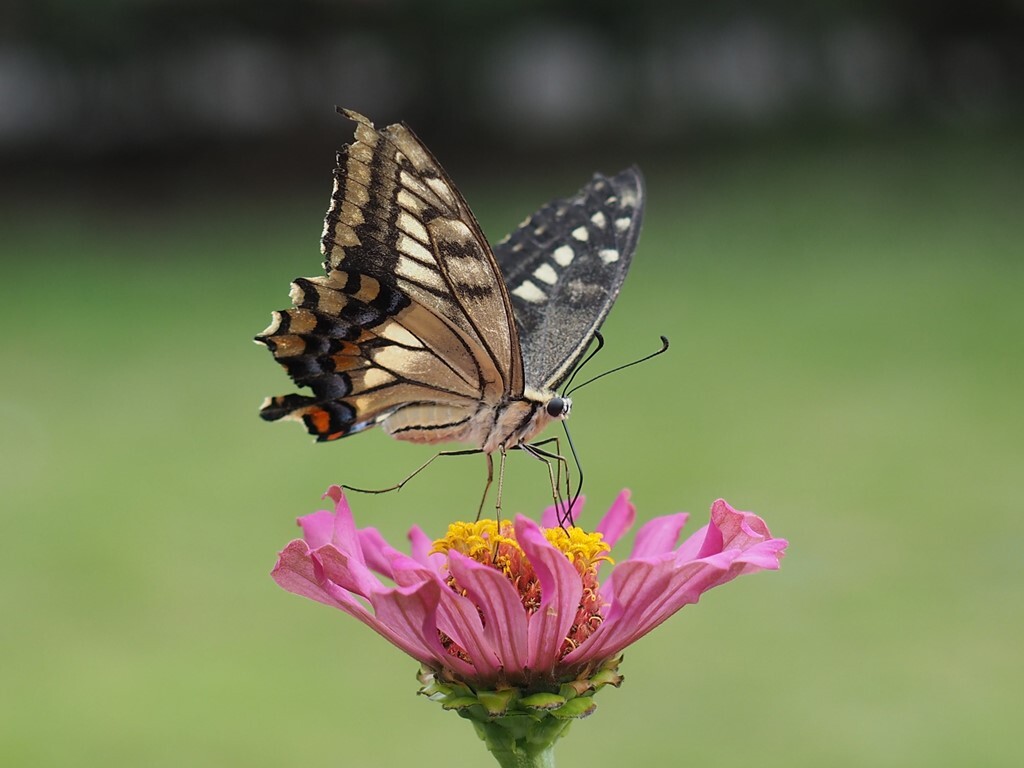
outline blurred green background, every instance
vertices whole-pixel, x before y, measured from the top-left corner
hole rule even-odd
[[[727,4],[714,11],[673,4],[436,4],[194,4],[106,2],[83,8],[54,0],[6,9],[0,44],[0,227],[4,333],[0,441],[2,495],[0,764],[14,766],[489,765],[490,758],[462,719],[414,695],[416,665],[354,620],[278,590],[267,573],[328,484],[390,485],[431,454],[376,432],[318,447],[295,425],[265,425],[255,415],[262,396],[292,390],[283,372],[250,339],[287,300],[288,280],[314,273],[334,151],[352,135],[333,104],[361,109],[381,124],[404,118],[436,152],[495,240],[546,200],[572,192],[592,173],[638,162],[649,177],[646,223],[630,277],[608,323],[596,371],[656,348],[659,333],[672,338],[670,354],[592,386],[576,396],[571,429],[585,467],[590,520],[629,486],[641,520],[685,508],[698,526],[717,496],[760,514],[791,546],[781,572],[742,579],[707,595],[626,653],[624,687],[600,693],[596,715],[576,724],[558,751],[559,765],[1014,766],[1024,763],[1017,727],[1024,674],[1020,480],[1024,474],[1024,156],[1019,5],[826,4],[808,16],[794,4]],[[413,521],[437,535],[451,519],[472,516],[485,471],[480,458],[442,461],[398,494],[352,499],[358,520],[398,542]],[[546,476],[536,463],[514,454],[507,469],[506,511],[536,513],[546,502]]]

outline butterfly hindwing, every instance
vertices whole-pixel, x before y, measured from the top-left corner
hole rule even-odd
[[[333,440],[372,426],[406,404],[428,402],[472,412],[480,396],[478,365],[467,345],[445,322],[398,291],[368,275],[346,270],[333,270],[325,277],[296,279],[292,289],[293,308],[275,312],[271,325],[256,339],[267,346],[297,384],[312,389],[312,395],[287,395],[268,399],[260,413],[266,420],[299,419],[321,440]]]
[[[637,244],[643,214],[644,188],[641,172],[634,167],[609,178],[598,174],[573,197],[545,204],[493,249],[509,291],[520,333],[526,381],[535,387],[557,388],[577,363],[617,298]]]

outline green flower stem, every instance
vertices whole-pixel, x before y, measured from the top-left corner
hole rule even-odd
[[[541,722],[528,718],[509,716],[487,722],[471,719],[478,734],[502,768],[555,768],[554,745],[567,730],[572,721],[548,718]]]

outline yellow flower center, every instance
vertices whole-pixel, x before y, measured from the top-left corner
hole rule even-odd
[[[434,542],[432,552],[445,554],[455,551],[502,572],[516,588],[524,607],[531,613],[539,609],[541,597],[540,582],[516,539],[512,522],[484,519],[473,523],[457,522],[450,524],[446,535]],[[566,556],[581,578],[583,591],[573,624],[560,650],[560,657],[565,656],[587,638],[601,623],[604,604],[598,591],[597,566],[602,562],[612,560],[606,555],[610,550],[601,533],[589,533],[573,527],[567,530],[560,528],[548,528],[543,531],[547,541]],[[442,634],[441,640],[450,653],[468,659],[466,653],[450,638]],[[449,587],[460,594],[466,593],[449,572],[446,581]]]

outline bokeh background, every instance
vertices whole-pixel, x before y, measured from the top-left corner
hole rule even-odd
[[[12,766],[486,765],[491,760],[464,721],[415,695],[415,665],[353,620],[280,591],[267,576],[276,555],[330,482],[387,486],[431,454],[376,433],[318,447],[295,425],[265,425],[255,415],[262,396],[291,390],[285,376],[250,339],[287,300],[288,280],[318,272],[318,241],[335,151],[352,133],[333,105],[352,106],[382,124],[405,119],[441,159],[495,239],[548,199],[573,192],[592,172],[639,162],[649,179],[646,224],[631,274],[605,329],[608,344],[594,370],[631,359],[672,338],[671,353],[578,393],[571,426],[585,469],[591,514],[630,486],[641,518],[687,509],[698,525],[716,496],[759,513],[792,544],[783,568],[717,589],[628,651],[623,689],[601,692],[597,714],[575,725],[559,750],[560,765],[1013,766],[1024,764],[1019,725],[1024,665],[1024,557],[1021,552],[1024,403],[1024,9],[1019,2],[566,2],[184,2],[168,0],[37,0],[0,9],[0,250],[3,332],[0,414],[0,606],[0,764]],[[357,517],[397,542],[413,520],[437,535],[451,519],[473,515],[484,470],[479,458],[441,462],[397,495],[354,498]],[[548,494],[543,468],[516,454],[507,469],[506,512],[538,512]]]

